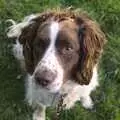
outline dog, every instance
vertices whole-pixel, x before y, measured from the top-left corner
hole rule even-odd
[[[106,38],[99,25],[86,14],[86,13],[73,10],[48,10],[50,11],[43,12],[39,14],[33,14],[24,18],[19,24],[14,21],[10,20],[13,25],[9,29],[7,34],[9,38],[16,38],[16,44],[13,45],[13,53],[14,55],[20,63],[21,67],[25,70],[27,75],[26,82],[26,99],[28,102],[35,110],[33,114],[33,120],[45,120],[45,113],[46,107],[51,106],[55,106],[58,102],[58,97],[57,96],[61,95],[66,94],[63,100],[63,104],[67,110],[73,107],[76,101],[80,101],[84,107],[88,109],[93,107],[93,103],[90,97],[91,92],[96,89],[99,84],[98,79],[98,66],[103,50],[103,48],[106,42]]]

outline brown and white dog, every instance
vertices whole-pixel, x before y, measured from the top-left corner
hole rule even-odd
[[[33,115],[33,120],[45,120],[45,107],[50,106],[57,104],[57,94],[61,95],[63,94],[67,94],[62,104],[66,105],[66,110],[72,107],[76,101],[81,101],[82,105],[86,108],[92,108],[93,103],[90,97],[90,93],[98,86],[98,76],[97,72],[99,59],[103,50],[103,47],[105,43],[105,37],[98,24],[82,12],[78,12],[67,10],[63,10],[61,11],[52,11],[46,12],[39,14],[32,15],[25,17],[23,21],[17,24],[11,20],[13,24],[9,29],[8,33],[8,37],[16,37],[16,44],[13,45],[13,52],[15,56],[21,63],[22,67],[25,65],[27,75],[26,84],[26,98],[29,104],[35,107],[36,109]]]

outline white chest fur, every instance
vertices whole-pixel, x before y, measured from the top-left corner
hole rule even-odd
[[[87,108],[92,108],[92,104],[93,105],[91,98],[90,97],[91,90],[92,92],[96,87],[98,85],[97,76],[97,69],[95,66],[93,70],[93,75],[91,81],[89,85],[80,85],[74,82],[75,81],[68,80],[62,87],[60,93],[61,94],[67,93],[67,95],[64,99],[64,103],[62,104],[65,104],[67,109],[71,108],[74,104],[77,101],[81,101],[83,106]],[[58,94],[54,94],[49,92],[45,89],[41,88],[40,86],[36,86],[33,81],[32,77],[28,75],[27,79],[26,94],[26,98],[30,105],[42,105],[49,106],[53,105],[54,106],[57,102],[58,104],[58,100],[59,96]]]

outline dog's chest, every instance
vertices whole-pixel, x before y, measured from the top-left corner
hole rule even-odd
[[[40,90],[36,90],[35,93],[36,94],[33,99],[34,99],[35,103],[40,104],[47,106],[54,106],[58,103],[59,99],[59,95],[60,96],[57,92],[56,94],[51,93],[44,89],[38,89]]]
[[[78,91],[79,87],[74,83],[70,81],[69,80],[66,84],[65,83],[62,87],[60,92],[58,93],[51,93],[47,90],[42,88],[41,86],[41,89],[39,85],[39,87],[34,84],[34,82],[31,82],[33,81],[29,79],[27,83],[27,92],[26,97],[30,105],[36,105],[34,106],[38,105],[53,106],[54,106],[59,103],[59,102],[61,95],[67,94],[66,95],[66,96],[63,101],[63,104],[67,104],[67,107],[71,106],[69,105],[68,104],[68,103],[72,105],[73,103],[79,99],[79,95],[77,91]]]

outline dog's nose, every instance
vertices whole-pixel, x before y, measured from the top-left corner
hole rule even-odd
[[[36,72],[35,75],[35,79],[37,83],[44,87],[48,85],[55,80],[55,79],[57,75],[55,71],[55,73],[51,71],[46,70],[42,71],[40,70]]]

